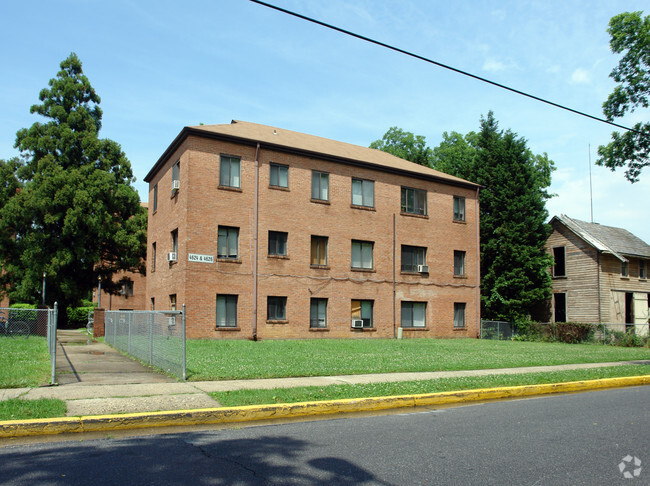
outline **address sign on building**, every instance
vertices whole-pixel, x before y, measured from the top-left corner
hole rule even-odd
[[[196,262],[209,263],[214,263],[214,256],[212,255],[205,255],[188,253],[188,261]]]

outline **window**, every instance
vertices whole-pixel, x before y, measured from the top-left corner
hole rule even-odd
[[[134,282],[130,280],[127,280],[123,282],[121,287],[120,294],[129,297],[129,296],[133,296],[134,292]]]
[[[218,239],[217,258],[226,259],[238,259],[238,238],[239,228],[220,226],[218,228]]]
[[[402,245],[401,254],[401,271],[406,272],[418,272],[418,265],[426,265],[426,247],[421,247]]]
[[[351,300],[351,320],[363,320],[363,328],[373,328],[373,306],[374,302],[371,300]]]
[[[268,254],[278,256],[287,256],[287,241],[288,233],[284,232],[269,231],[268,242]]]
[[[157,209],[158,197],[158,184],[155,184],[153,190],[153,211],[154,213]]]
[[[327,266],[327,255],[328,237],[318,236],[311,236],[311,266]]]
[[[627,261],[625,262],[621,262],[621,277],[629,277],[629,265]]]
[[[453,221],[465,221],[465,198],[458,196],[453,196]]]
[[[327,299],[319,298],[310,298],[310,328],[327,328]]]
[[[152,244],[152,272],[155,272],[156,268],[156,257],[157,253],[156,244],[154,241]]]
[[[171,232],[171,236],[172,250],[170,251],[177,253],[178,251],[178,229],[176,229]]]
[[[401,190],[401,211],[404,213],[423,215],[427,215],[427,195],[426,191],[412,188],[402,187]]]
[[[567,313],[566,302],[566,293],[553,293],[554,301],[554,322],[566,322]]]
[[[151,300],[151,309],[152,311],[155,310],[155,298],[153,297],[149,300]]]
[[[454,328],[465,328],[465,315],[466,303],[454,303]]]
[[[374,207],[374,181],[358,179],[352,178],[352,204],[359,206]]]
[[[374,243],[372,242],[352,240],[351,249],[351,267],[361,269],[373,269],[373,249]]]
[[[288,188],[288,166],[271,163],[270,166],[270,186]]]
[[[216,313],[216,327],[237,327],[237,307],[238,295],[233,295],[217,294]]]
[[[220,158],[220,180],[219,182],[220,186],[240,188],[240,158],[222,155]]]
[[[454,250],[454,276],[465,276],[465,261],[466,251],[458,251]]]
[[[312,199],[318,200],[329,201],[329,175],[330,174],[316,171],[312,171]]]
[[[642,279],[646,279],[646,267],[645,262],[644,260],[640,260],[639,263],[639,278]]]
[[[170,310],[176,311],[176,294],[171,294],[170,296],[169,294]]]
[[[426,327],[426,302],[402,302],[401,307],[401,327],[403,328],[422,327],[420,328]]]
[[[267,299],[267,320],[275,320],[282,321],[286,320],[286,307],[287,297],[273,297],[269,296]]]
[[[563,246],[561,247],[554,247],[553,250],[554,265],[553,268],[553,277],[566,277],[566,266],[565,247]]]
[[[178,191],[178,187],[177,189],[176,185],[180,184],[180,161],[179,159],[172,167],[172,188],[171,193],[173,197]]]

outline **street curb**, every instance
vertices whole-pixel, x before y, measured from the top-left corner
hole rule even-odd
[[[379,397],[284,404],[260,405],[187,410],[73,417],[8,421],[0,421],[0,438],[106,431],[143,428],[233,423],[295,417],[315,416],[319,415],[429,406],[560,393],[566,393],[609,388],[646,385],[650,384],[650,375],[548,384],[479,389],[416,395]]]

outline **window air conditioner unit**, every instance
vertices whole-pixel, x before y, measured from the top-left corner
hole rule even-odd
[[[353,319],[352,322],[351,327],[354,328],[363,328],[363,320],[361,319]]]
[[[173,180],[172,183],[172,189],[173,191],[181,189],[180,188],[180,180]]]
[[[173,262],[177,261],[177,253],[175,252],[169,252],[167,255],[167,261],[169,262]]]
[[[429,267],[426,265],[418,265],[417,267],[417,271],[420,273],[429,273]]]
[[[174,316],[170,316],[168,317],[167,318],[167,323],[168,329],[169,329],[173,328],[176,324],[176,317]]]

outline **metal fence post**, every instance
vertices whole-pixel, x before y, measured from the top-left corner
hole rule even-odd
[[[128,316],[128,353],[130,354],[132,353],[131,349],[132,339],[132,316],[130,313]]]
[[[153,340],[153,328],[154,326],[155,314],[152,318],[149,330],[149,365],[153,365],[153,347],[154,349]]]
[[[57,330],[58,308],[58,304],[56,301],[54,304],[54,310],[52,318],[52,323],[48,323],[48,327],[50,330],[50,339],[52,343],[51,348],[51,385],[54,385],[56,382],[56,336]]]
[[[185,304],[183,304],[182,309],[182,322],[181,320],[182,326],[182,377],[183,381],[186,381],[186,315]]]

